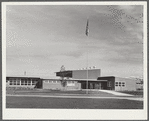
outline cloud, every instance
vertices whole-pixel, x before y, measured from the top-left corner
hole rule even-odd
[[[142,41],[142,30],[143,26],[141,22],[142,18],[141,17],[142,13],[141,6],[97,6],[99,5],[91,6],[50,6],[8,6],[7,10],[7,69],[9,74],[19,73],[22,74],[23,70],[27,70],[30,74],[46,76],[46,75],[56,71],[63,65],[68,69],[72,69],[85,68],[87,65],[87,51],[88,53],[88,66],[95,66],[103,69],[103,75],[110,74],[116,75],[114,74],[122,75],[123,72],[125,75],[129,75],[134,74],[129,72],[132,68],[139,69],[142,65],[142,45],[137,43]],[[88,15],[89,17],[89,28],[90,32],[88,38],[85,34],[86,22]],[[135,74],[139,74],[138,70]],[[121,69],[124,69],[121,73]]]

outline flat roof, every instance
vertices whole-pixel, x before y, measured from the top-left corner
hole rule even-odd
[[[88,81],[86,80],[90,81],[94,82],[92,81],[99,82],[107,82],[107,80],[102,80],[90,79],[64,79],[67,81]],[[62,80],[60,79],[41,79],[44,80]]]
[[[103,77],[98,77],[97,80],[101,80],[99,79],[103,80],[101,79],[111,78],[115,78],[115,76],[101,76]]]
[[[92,70],[102,70],[100,69],[94,68],[96,69],[82,69],[76,70],[78,69],[74,70],[68,70],[55,72],[56,73],[62,72],[66,72],[79,71],[83,71],[87,70],[85,71],[89,70],[87,71]]]
[[[23,76],[25,77],[21,76],[8,76],[5,78],[27,78],[36,79],[40,79],[40,77],[27,77]]]
[[[91,79],[68,79],[69,81],[91,81],[102,82],[100,81],[104,82],[107,82],[107,80],[103,80]],[[66,79],[66,80],[67,80],[67,79]]]
[[[74,80],[76,79],[73,80],[78,81],[84,81],[97,82],[107,82],[107,80],[95,80],[89,79],[90,80],[85,79],[87,80],[83,79]]]

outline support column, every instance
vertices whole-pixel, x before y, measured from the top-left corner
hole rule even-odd
[[[31,86],[32,84],[32,78],[31,80]]]
[[[20,86],[21,84],[21,78],[20,80]]]

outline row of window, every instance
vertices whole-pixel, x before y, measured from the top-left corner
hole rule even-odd
[[[60,81],[52,81],[46,80],[43,82],[50,83],[60,83]]]
[[[125,86],[125,82],[115,82],[115,86],[121,86],[119,87],[123,86],[124,87]]]
[[[50,83],[61,83],[61,81],[52,81],[46,80],[43,82]],[[67,83],[74,83],[74,81],[67,81]]]
[[[35,81],[20,81],[22,82],[18,81],[9,81],[9,85],[36,85],[37,82]]]

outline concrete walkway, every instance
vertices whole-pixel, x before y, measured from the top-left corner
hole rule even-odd
[[[66,96],[62,95],[14,95],[8,94],[5,96],[19,97],[44,97],[49,98],[47,97],[58,98],[72,98],[70,99],[75,98],[83,98],[90,99],[88,98],[93,99],[123,99],[132,100],[139,101],[143,101],[143,98],[136,98],[122,97],[101,97],[87,96],[81,96],[75,95],[77,96],[67,95],[68,96],[64,95]]]
[[[108,93],[119,96],[135,96],[133,95],[127,94],[114,91],[110,90],[99,90],[99,91]]]

